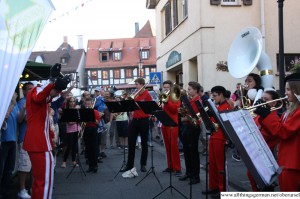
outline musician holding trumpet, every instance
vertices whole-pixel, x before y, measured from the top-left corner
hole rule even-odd
[[[185,175],[181,176],[178,180],[183,181],[190,179],[190,184],[195,184],[200,183],[200,176],[199,178],[200,170],[200,160],[198,148],[198,142],[200,134],[200,121],[196,118],[192,118],[190,114],[191,110],[187,110],[187,114],[183,113],[184,111],[179,108],[178,111],[183,117],[182,117],[181,121],[186,122],[186,128],[183,134],[182,144],[183,142],[184,160],[185,158],[186,171]],[[197,107],[195,103],[197,101],[201,101],[199,93],[201,86],[198,82],[190,81],[188,84],[188,89],[187,91],[190,98],[189,103],[192,109],[195,113],[199,112]],[[186,109],[187,104],[183,103]],[[194,119],[192,121],[187,118]]]
[[[181,174],[181,170],[180,159],[178,144],[178,126],[174,127],[169,127],[162,125],[162,133],[167,155],[167,163],[168,167],[164,170],[163,171],[164,173],[173,172],[177,175]],[[176,97],[179,99],[174,99],[171,97],[174,92],[174,88],[173,83],[169,80],[163,82],[163,94],[166,94],[166,96],[160,100],[165,102],[161,104],[164,111],[168,114],[171,119],[177,123],[178,123],[178,108],[180,107],[180,103],[179,96]],[[178,86],[178,91],[180,92],[179,88]]]
[[[268,129],[262,127],[260,123],[259,124],[259,120],[261,120],[261,116],[259,115],[257,115],[254,119],[254,120],[260,131],[263,137],[273,154],[275,153],[275,148],[279,142],[279,140],[277,136],[272,136]],[[259,99],[256,104],[259,105],[259,102],[261,102],[261,100],[267,102],[272,109],[271,114],[273,118],[275,118],[279,119],[279,117],[275,108],[278,103],[279,99],[279,94],[274,90],[265,90],[260,101]],[[253,191],[259,191],[259,190],[249,170],[247,170],[247,175],[251,184],[252,190]]]
[[[289,103],[288,107],[286,112],[282,114],[281,118],[279,118],[273,114],[271,114],[271,110],[270,106],[266,105],[262,106],[258,106],[254,112],[260,116],[259,122],[263,128],[267,130],[266,132],[273,136],[277,136],[280,141],[279,145],[278,158],[278,162],[279,166],[283,167],[282,173],[279,176],[279,181],[280,191],[284,192],[289,191],[299,191],[300,185],[300,158],[299,154],[300,148],[300,85],[300,73],[295,73],[290,75],[285,78],[286,86],[285,90],[285,94]]]
[[[129,145],[128,156],[128,160],[125,168],[121,169],[121,172],[124,172],[130,170],[134,167],[135,149],[136,142],[138,134],[140,133],[141,139],[142,150],[140,162],[140,168],[141,172],[147,172],[146,167],[148,151],[148,147],[147,143],[148,139],[149,123],[149,119],[150,115],[143,112],[142,109],[137,109],[139,110],[134,111],[132,115],[132,119],[131,123],[129,127],[128,143]],[[151,95],[149,94],[148,90],[145,89],[146,85],[145,84],[145,80],[142,78],[138,78],[134,81],[137,91],[134,95],[134,97],[130,97],[135,101],[151,101],[152,99]]]

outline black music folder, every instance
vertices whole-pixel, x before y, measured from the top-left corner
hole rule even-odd
[[[155,101],[136,101],[139,106],[143,111],[146,114],[153,114],[154,111],[162,110],[157,104]]]
[[[153,116],[154,114],[158,120],[165,126],[169,126],[171,127],[178,126],[178,124],[173,120],[172,119],[165,111],[161,110],[159,110],[152,112]]]
[[[94,122],[95,120],[94,109],[88,109],[84,108],[86,109],[62,109],[63,112],[62,113],[61,121],[64,122]]]
[[[198,99],[196,102],[195,100],[195,103],[200,113],[200,115],[202,119],[203,123],[204,122],[206,129],[212,131],[212,132],[216,132],[216,130],[207,112],[202,104]]]
[[[121,101],[117,101],[109,102],[105,102],[106,105],[111,113],[125,112],[129,112],[134,111],[138,109],[139,109],[134,100],[125,100]]]

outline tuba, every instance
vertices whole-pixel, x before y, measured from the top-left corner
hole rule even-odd
[[[263,38],[261,33],[258,28],[254,27],[247,27],[240,32],[236,37],[233,42],[230,48],[228,56],[228,65],[229,73],[235,78],[242,78],[246,76],[256,67],[259,71],[263,88],[271,88],[273,83],[273,78],[274,78],[270,59],[263,49]],[[261,98],[262,93],[263,92],[259,90],[254,100],[254,103]]]

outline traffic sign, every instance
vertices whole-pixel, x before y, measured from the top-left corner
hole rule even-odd
[[[161,77],[161,72],[150,72],[150,83],[153,84],[160,84],[162,80]]]

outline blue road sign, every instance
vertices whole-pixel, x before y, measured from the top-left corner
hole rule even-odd
[[[160,84],[162,80],[161,77],[161,72],[150,72],[150,84]]]

